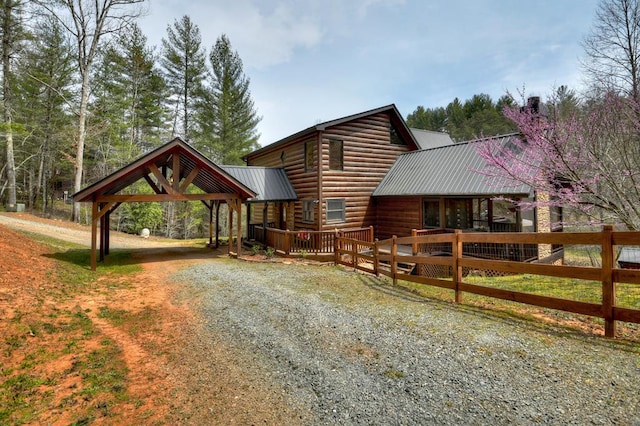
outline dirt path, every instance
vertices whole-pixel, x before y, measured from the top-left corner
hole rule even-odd
[[[211,261],[216,257],[226,257],[226,248],[215,250],[199,247],[184,247],[184,243],[142,238],[114,232],[111,239],[113,248],[126,248],[132,250],[134,260],[142,266],[143,271],[120,278],[102,275],[92,290],[63,301],[44,296],[52,290],[48,275],[55,264],[48,254],[49,249],[7,229],[36,233],[88,246],[90,242],[90,229],[86,226],[40,218],[27,214],[2,214],[0,218],[0,252],[13,254],[0,260],[0,334],[27,313],[31,324],[43,323],[45,318],[65,312],[85,313],[98,330],[96,337],[85,341],[82,350],[86,353],[97,348],[105,337],[116,342],[127,369],[128,392],[133,403],[124,403],[113,407],[105,419],[109,424],[175,424],[188,424],[205,419],[212,424],[253,423],[257,420],[276,420],[288,410],[277,400],[262,392],[260,386],[244,376],[232,353],[221,347],[214,348],[199,346],[199,324],[190,308],[198,296],[181,294],[178,301],[175,294],[181,290],[167,278],[176,271],[197,263]],[[78,379],[69,377],[60,380],[53,390],[54,397],[47,412],[41,413],[34,423],[67,424],[77,421],[84,402],[77,395]],[[56,342],[49,342],[43,332],[42,338],[9,353],[6,363],[18,366],[30,357],[29,350],[37,351],[46,346],[51,352],[64,351]],[[39,367],[46,376],[59,375],[72,370],[82,353],[71,356],[64,356]],[[206,396],[194,380],[182,380],[180,376],[197,377],[199,368],[213,368],[219,373],[220,381],[210,385]],[[135,319],[136,329],[113,320],[118,316]]]

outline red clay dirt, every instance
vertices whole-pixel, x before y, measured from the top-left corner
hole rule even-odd
[[[0,371],[0,424],[3,386],[21,370],[31,376],[48,378],[46,382],[35,389],[25,404],[42,404],[31,417],[10,416],[9,423],[17,422],[16,418],[28,424],[69,424],[74,422],[100,424],[195,424],[203,422],[210,424],[273,424],[297,418],[274,393],[265,389],[254,379],[243,374],[242,367],[235,364],[234,356],[222,347],[189,349],[198,338],[198,322],[189,306],[197,301],[183,297],[176,303],[176,288],[167,283],[167,277],[175,271],[216,255],[225,256],[224,249],[217,252],[195,248],[160,247],[136,251],[135,258],[143,267],[143,271],[122,277],[103,275],[82,292],[74,291],[52,278],[60,261],[52,258],[54,250],[0,224],[0,337]],[[106,338],[114,342],[119,350],[119,361],[127,367],[127,398],[123,401],[112,400],[110,395],[98,395],[88,399],[83,391],[88,386],[75,367],[95,349],[101,347]],[[76,316],[85,314],[96,331],[88,337],[77,330],[71,330],[61,339],[59,334],[43,332],[43,327],[65,327]],[[208,385],[206,389],[195,388],[188,378],[199,368],[214,368],[220,380]],[[125,313],[141,320],[136,323],[144,326],[133,329],[126,324],[118,325],[100,313],[104,310]],[[88,227],[21,214],[20,219],[85,231],[89,243]],[[55,354],[51,356],[38,356],[36,365],[25,369],[34,354]],[[194,349],[212,351],[208,353],[194,353]]]

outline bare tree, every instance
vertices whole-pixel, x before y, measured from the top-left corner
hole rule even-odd
[[[78,192],[81,188],[82,183],[87,111],[90,97],[91,83],[91,70],[99,50],[105,38],[126,28],[138,17],[142,14],[142,8],[133,6],[142,4],[146,0],[58,0],[54,1],[38,0],[38,4],[57,18],[72,36],[76,43],[78,71],[81,79],[80,98],[76,113],[78,118],[74,181],[74,192]],[[79,203],[74,203],[71,221],[78,221],[80,216]]]
[[[636,102],[640,101],[640,0],[602,0],[597,9],[593,28],[583,42],[586,55],[583,65],[586,72],[596,89],[612,90],[631,97]]]

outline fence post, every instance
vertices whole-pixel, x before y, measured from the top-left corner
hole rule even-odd
[[[461,230],[457,229],[454,232],[452,245],[453,263],[453,271],[452,271],[455,295],[455,303],[461,303],[461,292],[459,288],[459,285],[462,280],[462,268],[459,264],[459,262],[462,257],[462,243],[460,240]]]
[[[393,281],[393,285],[396,286],[397,284],[397,236],[393,235],[392,239],[391,250],[391,273]]]
[[[372,225],[368,228],[370,229],[369,236],[369,242],[373,243],[374,241],[374,226]]]
[[[613,266],[614,262],[613,239],[613,226],[609,225],[604,225],[602,232],[602,266],[601,270],[602,274],[602,312],[605,323],[605,336],[613,338],[616,333],[615,321],[613,313],[613,309],[615,305],[615,284],[613,280]]]
[[[413,239],[412,250],[412,255],[415,256],[417,255],[418,249],[418,245],[416,241],[417,234],[417,230],[416,229],[412,229],[411,231],[411,235]]]
[[[334,261],[335,265],[339,265],[340,256],[339,252],[340,248],[340,243],[339,238],[340,240],[340,234],[337,228],[334,232]]]
[[[290,236],[291,236],[289,231],[285,229],[284,234],[284,238],[285,254],[288,255],[289,255],[291,251],[290,240],[291,242]]]
[[[379,247],[377,243],[378,242],[374,242],[373,252],[374,258],[374,262],[373,266],[374,272],[377,277],[379,276]]]

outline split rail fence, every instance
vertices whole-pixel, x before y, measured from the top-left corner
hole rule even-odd
[[[640,287],[640,270],[616,268],[616,251],[625,246],[640,246],[640,232],[614,232],[612,227],[605,226],[601,232],[559,233],[464,233],[460,232],[404,237],[374,242],[336,236],[334,253],[335,263],[378,275],[382,274],[393,279],[394,285],[401,280],[453,290],[455,301],[460,304],[463,292],[596,317],[604,319],[605,336],[615,337],[616,321],[640,323]],[[529,274],[567,279],[584,280],[590,282],[596,293],[595,301],[571,300],[554,296],[467,282],[471,276],[489,273],[501,275]],[[498,245],[514,249],[534,245],[550,253],[557,252],[557,248],[563,246],[565,253],[573,247],[580,247],[598,255],[596,260],[581,265],[551,264],[480,258],[474,255],[472,248],[489,244]],[[616,286],[623,283],[628,296],[623,307],[617,303]]]

